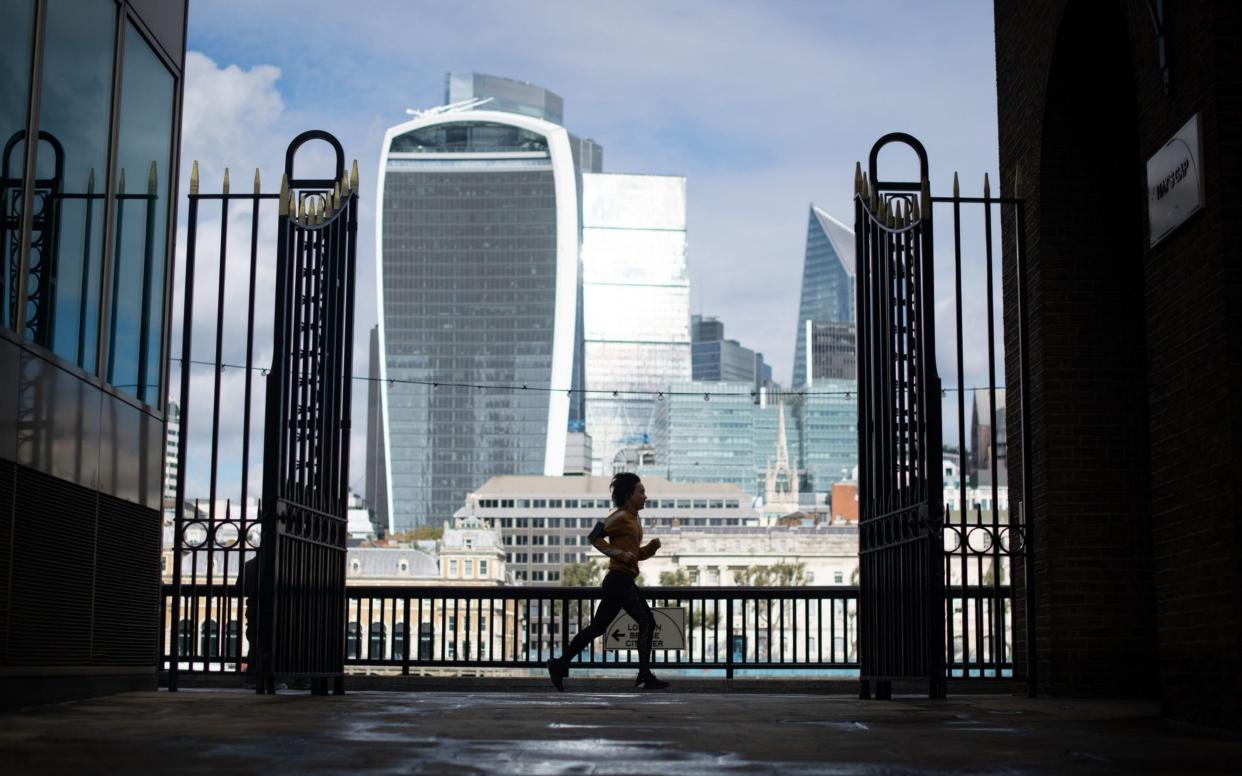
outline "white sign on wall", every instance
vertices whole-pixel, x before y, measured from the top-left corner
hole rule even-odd
[[[1201,158],[1199,115],[1195,114],[1147,163],[1147,186],[1150,232],[1149,245],[1153,246],[1202,207],[1204,199]]]
[[[679,650],[685,648],[685,609],[678,607],[652,607],[655,623],[652,650]],[[611,622],[605,636],[605,650],[637,649],[638,624],[627,614],[623,612]]]

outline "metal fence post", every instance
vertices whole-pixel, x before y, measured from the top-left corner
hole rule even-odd
[[[727,621],[726,626],[726,679],[733,679],[734,648],[733,629],[733,598],[731,597],[726,600],[726,617]]]
[[[404,596],[403,615],[403,621],[405,632],[402,661],[402,675],[409,675],[411,646],[415,643],[413,639],[417,637],[422,634],[413,634],[413,638],[410,624],[411,605],[408,593]]]

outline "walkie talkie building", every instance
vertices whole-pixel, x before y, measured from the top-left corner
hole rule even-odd
[[[511,112],[446,106],[387,130],[378,173],[377,261],[384,453],[391,530],[400,531],[450,518],[468,493],[498,474],[562,474],[571,397],[556,388],[571,386],[575,359],[575,318],[578,306],[579,191],[570,134],[555,122]],[[465,388],[460,384],[518,386],[517,390]]]

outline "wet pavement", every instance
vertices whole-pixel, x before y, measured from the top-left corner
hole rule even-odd
[[[1172,723],[1160,717],[1155,704],[1123,701],[1071,701],[1005,696],[956,697],[938,702],[912,697],[883,702],[822,695],[553,692],[462,693],[352,692],[342,697],[314,697],[298,691],[263,697],[243,690],[184,689],[177,693],[130,693],[0,715],[0,772],[7,774],[47,773],[574,774],[645,774],[679,776],[727,774],[837,774],[1036,773],[1237,773],[1242,762],[1242,739],[1227,733]]]

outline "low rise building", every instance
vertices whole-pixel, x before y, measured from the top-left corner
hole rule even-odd
[[[776,578],[788,574],[787,583],[797,585],[849,585],[857,583],[858,553],[858,533],[856,524],[832,525],[822,523],[816,526],[770,527],[751,526],[732,528],[678,528],[651,530],[651,536],[660,538],[662,546],[656,555],[642,563],[643,583],[650,586],[660,584],[662,575],[671,575],[692,586],[739,586],[756,583],[755,569],[777,571]]]
[[[490,478],[482,487],[467,496],[465,505],[456,513],[456,519],[481,519],[497,527],[502,535],[506,561],[514,582],[559,583],[563,567],[586,560],[596,554],[586,538],[593,526],[613,510],[609,487],[611,478],[600,476],[551,477],[531,475],[507,475]],[[751,498],[736,485],[721,483],[670,482],[660,476],[643,476],[648,501],[642,515],[647,530],[653,532],[674,527],[697,528],[758,526],[762,517],[751,505]]]

